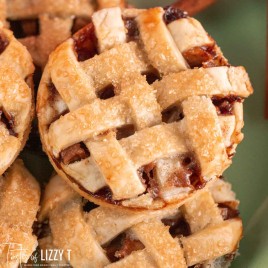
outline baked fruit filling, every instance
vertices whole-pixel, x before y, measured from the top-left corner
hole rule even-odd
[[[128,17],[130,18],[125,17],[125,18],[123,17],[124,24],[127,31],[127,39],[129,42],[132,41],[138,41],[139,37],[139,32],[138,25],[135,19],[135,18]]]
[[[60,153],[61,161],[66,165],[73,163],[77,161],[80,161],[90,156],[90,154],[88,150],[84,144],[83,143],[79,143],[71,146],[67,148]]]
[[[145,248],[143,244],[138,240],[133,239],[130,235],[126,234],[121,234],[112,241],[108,245],[103,247],[109,259],[112,263],[124,258],[131,254],[134,251],[141,250]]]
[[[184,12],[173,7],[144,10],[111,8],[93,13],[92,22],[77,32],[52,53],[39,93],[38,107],[40,130],[44,144],[53,163],[86,197],[100,203],[105,202],[129,207],[158,209],[174,202],[179,202],[196,190],[204,187],[209,180],[218,177],[230,163],[236,147],[243,137],[241,130],[243,124],[242,101],[253,91],[246,73],[242,67],[231,67],[214,41],[205,31],[199,22],[189,16]]]
[[[23,38],[31,36],[35,36],[39,34],[39,24],[38,19],[27,19],[25,20],[13,20],[9,21],[10,27],[10,28],[13,32],[16,38]]]
[[[167,25],[173,22],[174,21],[179,20],[177,19],[187,18],[188,16],[187,12],[180,9],[176,8],[172,6],[168,6],[164,8],[165,12],[163,16],[164,21]]]
[[[215,42],[204,30],[199,22],[192,18],[188,17],[187,12],[181,10],[171,6],[168,6],[163,13],[163,22],[169,27],[170,33],[176,35],[179,33],[185,35],[186,33],[180,28],[185,27],[193,35],[198,33],[198,40],[200,44],[203,40],[204,44],[186,49],[182,53],[191,68],[202,67],[209,68],[207,67],[225,66],[229,66],[228,62],[224,57]],[[99,53],[98,48],[97,36],[96,35],[93,22],[88,24],[88,25],[73,35],[74,43],[74,49],[77,54],[78,61],[84,61],[93,57]],[[127,42],[135,41],[139,43],[140,37],[139,25],[135,17],[135,12],[129,14],[133,16],[127,16],[128,12],[122,17],[127,34],[125,38]],[[185,49],[185,43],[180,45]]]
[[[90,23],[75,34],[74,34],[73,38],[74,42],[74,49],[77,55],[78,62],[79,61],[84,61],[93,57],[98,54],[97,45],[97,39],[95,34],[94,25]]]
[[[17,137],[17,135],[14,129],[15,124],[13,116],[6,112],[3,107],[1,108],[0,109],[0,122],[2,122],[2,123],[6,128],[9,132],[10,135],[13,136]]]
[[[200,169],[199,165],[195,161],[194,157],[189,155],[184,156],[176,157],[174,159],[174,163],[171,164],[170,159],[163,159],[158,161],[154,163],[151,163],[145,166],[141,167],[138,171],[141,179],[147,187],[146,191],[155,198],[159,197],[161,189],[159,186],[157,178],[158,178],[159,173],[167,172],[164,174],[167,178],[165,183],[165,187],[174,187],[185,188],[200,189],[205,185],[206,181],[202,180]],[[170,172],[163,171],[161,164],[170,165],[174,164],[174,167],[170,169]],[[168,169],[168,167],[165,168]]]
[[[8,20],[8,22],[10,26],[10,28],[13,32],[16,38],[20,38],[18,39],[25,38],[40,35],[40,31],[39,18],[34,18],[36,19],[30,19],[12,20]],[[73,19],[73,23],[71,29],[71,33],[76,33],[76,32],[90,23],[90,18],[76,17]]]
[[[237,206],[233,206],[233,205],[227,202],[225,203],[219,203],[218,206],[221,212],[221,214],[224,220],[226,220],[238,217],[239,215],[239,211],[237,210]]]
[[[0,35],[0,54],[4,51],[9,44],[9,41],[8,40],[2,32]]]
[[[197,35],[196,39],[203,38],[204,44],[186,49],[183,51],[183,55],[186,60],[191,68],[200,67],[209,68],[207,67],[225,66],[229,65],[227,60],[223,56],[220,50],[213,39],[209,35],[201,37],[201,35]],[[184,24],[184,28],[188,22],[191,26],[187,28],[193,31],[198,29],[201,30],[201,28],[197,21],[196,21],[191,18],[189,18],[187,12],[182,11],[172,6],[170,6],[165,9],[164,20],[172,32],[176,32],[176,30],[180,31],[181,29],[180,24]],[[184,19],[184,22],[180,22],[179,19]],[[183,34],[183,32],[180,33]]]
[[[213,103],[217,109],[217,114],[220,115],[234,115],[235,111],[234,112],[234,107],[236,102],[240,103],[244,101],[243,100],[241,97],[231,95],[223,98],[216,97],[212,97],[212,101]]]

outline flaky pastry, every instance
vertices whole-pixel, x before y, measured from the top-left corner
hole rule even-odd
[[[119,267],[176,267],[180,268],[187,267],[216,267],[220,268],[227,267],[235,255],[242,233],[242,223],[237,210],[238,203],[229,183],[219,180],[209,184],[208,188],[197,193],[193,198],[188,200],[182,207],[173,209],[147,212],[136,212],[100,207],[92,209],[89,203],[85,203],[84,199],[72,190],[59,176],[55,176],[49,183],[46,189],[39,219],[45,222],[46,229],[39,241],[39,245],[43,250],[50,247],[64,250],[65,263],[69,263],[73,268],[80,267]],[[69,257],[67,253],[68,249],[71,253]]]
[[[243,67],[230,66],[213,39],[205,31],[198,21],[190,17],[186,13],[171,7],[166,9],[156,8],[145,10],[112,8],[99,11],[93,14],[92,22],[58,47],[51,55],[43,75],[38,94],[38,107],[39,127],[44,148],[57,172],[71,184],[80,194],[100,205],[114,205],[139,209],[159,209],[171,204],[183,202],[196,190],[204,187],[207,182],[220,176],[230,164],[237,145],[243,138],[241,131],[243,124],[243,99],[252,94],[252,88],[247,74]]]

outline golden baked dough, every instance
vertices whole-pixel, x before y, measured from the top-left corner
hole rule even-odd
[[[27,0],[0,0],[0,20],[8,19],[11,28],[15,30],[15,34],[18,34],[20,42],[25,45],[31,54],[36,65],[44,67],[48,59],[50,52],[54,50],[58,44],[69,38],[71,34],[81,28],[90,21],[91,16],[95,10],[107,7],[120,6],[124,8],[125,4],[123,0],[112,0],[107,1],[101,0],[97,1],[81,0]]]
[[[33,225],[36,220],[37,211],[39,210],[40,192],[39,184],[37,182],[24,166],[22,160],[16,160],[12,166],[0,178],[0,267],[18,267],[19,264],[26,263],[29,258],[37,246],[37,237],[33,233]]]
[[[57,172],[73,186],[75,190],[88,199],[100,205],[116,205],[129,208],[150,209],[159,209],[175,203],[181,203],[195,191],[205,186],[206,182],[219,177],[230,164],[237,145],[243,138],[241,131],[243,124],[243,99],[252,94],[252,88],[247,74],[243,67],[231,67],[213,40],[196,20],[180,13],[175,21],[170,21],[169,14],[160,7],[146,10],[127,9],[123,10],[117,7],[98,11],[92,15],[92,22],[63,43],[52,53],[45,69],[39,89],[37,110],[39,121],[39,127],[44,148]],[[180,34],[186,38],[176,38]]]
[[[232,259],[231,254],[235,255],[242,233],[242,223],[237,210],[238,202],[228,183],[220,180],[209,184],[208,190],[202,190],[191,198],[181,207],[168,210],[162,210],[146,212],[137,212],[99,207],[89,211],[82,208],[85,204],[84,200],[67,185],[59,176],[54,176],[47,186],[38,220],[48,220],[50,229],[46,236],[38,240],[43,249],[47,249],[45,241],[49,241],[49,247],[65,250],[65,260],[68,264],[67,249],[71,250],[71,257],[69,263],[74,267],[155,267],[186,267],[202,263],[206,267],[220,261],[226,264]],[[221,195],[227,196],[218,203],[214,198]]]

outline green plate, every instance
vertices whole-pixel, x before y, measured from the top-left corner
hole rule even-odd
[[[265,121],[264,116],[265,82],[265,62],[266,0],[260,0],[256,1],[250,0],[218,0],[216,4],[205,11],[197,17],[211,36],[215,38],[232,65],[241,65],[245,66],[251,78],[255,91],[254,95],[245,101],[244,111],[245,117],[245,125],[244,129],[245,139],[238,147],[237,153],[233,161],[233,165],[226,171],[225,177],[233,183],[233,188],[241,202],[240,207],[241,215],[244,222],[244,237],[240,246],[240,257],[233,263],[232,267],[237,268],[264,268],[268,267],[268,203],[267,191],[268,185],[266,178],[268,171],[268,121]],[[39,180],[43,181],[47,180],[51,173],[52,169],[48,162],[46,157],[39,154],[26,148],[23,153],[23,157],[26,165]],[[150,7],[159,5],[166,6],[173,1],[141,0],[133,0],[129,2],[138,7]],[[36,143],[35,147],[40,146]]]

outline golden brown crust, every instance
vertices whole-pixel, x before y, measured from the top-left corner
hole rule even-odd
[[[250,95],[252,90],[248,76],[242,67],[220,66],[227,64],[221,52],[199,23],[191,18],[181,18],[169,24],[162,19],[166,14],[162,8],[131,12],[131,16],[125,11],[121,12],[120,8],[112,8],[93,13],[93,23],[59,46],[51,55],[39,88],[37,109],[39,120],[39,127],[44,148],[57,171],[64,179],[69,180],[74,189],[88,199],[101,205],[109,205],[114,204],[135,209],[159,209],[175,203],[181,203],[197,189],[204,186],[206,182],[219,176],[230,164],[237,145],[242,139],[241,129],[243,124],[242,107],[242,99]],[[181,53],[198,46],[203,49],[203,45],[213,50],[214,56],[201,63],[209,69],[204,67],[191,69]],[[86,35],[92,42],[89,47],[99,50],[97,54],[86,55],[86,61],[78,57],[81,51],[85,53],[84,48],[78,44]],[[188,28],[192,37],[181,41],[176,34],[176,27],[186,36]],[[161,80],[151,84],[146,79],[152,73],[160,76]],[[131,127],[133,131],[120,138],[120,130]],[[86,151],[78,156],[74,154],[75,148],[82,148]],[[188,157],[192,167],[184,167],[183,159]],[[65,157],[68,152],[73,152],[69,157]],[[104,99],[102,92],[108,94]],[[151,170],[146,173],[149,165]]]
[[[91,1],[83,0],[79,1],[75,0],[61,0],[56,2],[51,0],[25,0],[21,1],[15,0],[1,0],[0,5],[0,21],[10,20],[12,22],[22,22],[22,24],[28,20],[38,20],[39,28],[39,34],[27,36],[19,39],[27,48],[31,54],[36,65],[44,67],[48,59],[49,54],[62,42],[68,38],[72,33],[73,29],[78,30],[90,21],[91,16],[96,9],[100,9],[117,6],[124,8],[126,3],[122,0],[118,1],[98,1],[96,5]]]
[[[226,254],[236,251],[238,242],[242,236],[242,224],[241,219],[231,219],[224,222],[220,224],[211,226],[197,233],[187,237],[181,239],[183,246],[186,259],[189,266],[199,263],[201,261],[206,260],[215,259]],[[209,239],[210,243],[206,243]],[[198,251],[197,249],[198,244]]]
[[[34,69],[31,58],[25,47],[24,47],[14,38],[12,33],[1,26],[0,31],[1,36],[6,39],[8,43],[6,47],[0,55],[0,60],[1,64],[0,69],[0,73],[1,77],[0,82],[1,89],[0,102],[1,115],[2,119],[0,125],[0,135],[1,139],[0,144],[0,152],[1,156],[0,165],[0,175],[10,166],[24,146],[28,137],[32,120],[34,115],[33,88],[31,88],[32,82],[32,76]]]
[[[147,11],[140,14],[137,19],[139,26],[140,34],[142,43],[150,61],[151,61],[153,66],[158,70],[160,74],[166,74],[174,72],[177,72],[188,69],[188,65],[180,52],[176,47],[176,45],[173,39],[162,18],[164,13],[163,8],[152,8]]]
[[[120,6],[118,7],[124,8],[126,4],[126,1],[122,0],[100,0],[96,1],[98,2],[98,9],[101,9],[114,7]]]
[[[4,22],[6,18],[6,5],[5,0],[0,0],[0,21]]]
[[[27,262],[28,259],[37,246],[37,238],[32,234],[33,230],[32,228],[33,224],[36,219],[36,215],[39,208],[40,192],[39,185],[29,172],[24,168],[22,160],[17,160],[12,166],[4,175],[0,177],[0,223],[0,265],[5,264],[7,256],[6,254],[14,245],[16,249],[19,249],[23,250],[22,258],[21,262]],[[16,261],[8,260],[14,265],[20,259],[14,260]]]
[[[225,67],[203,68],[195,69],[172,74],[165,76],[161,81],[157,81],[152,85],[157,92],[157,97],[161,107],[165,109],[192,96],[200,95],[213,96],[225,96],[234,95],[239,96],[242,98],[246,98],[253,93],[253,90],[247,73],[243,67],[234,67]]]
[[[171,267],[186,267],[208,261],[212,262],[217,258],[235,252],[242,235],[242,221],[236,216],[231,219],[224,219],[218,206],[213,197],[213,192],[202,190],[186,202],[182,207],[169,210],[164,210],[145,212],[137,212],[99,207],[85,213],[82,208],[84,204],[80,196],[65,184],[59,176],[55,176],[49,183],[46,189],[41,218],[49,218],[51,233],[49,237],[50,246],[62,249],[71,249],[73,255],[70,263],[74,268],[80,267],[83,262],[94,267],[132,267],[135,258],[140,267],[165,267],[169,263]],[[120,234],[126,234],[131,241],[139,241],[145,248],[132,251],[128,255],[121,259],[111,263],[111,259],[107,259],[110,244],[120,248],[120,242],[114,244]],[[227,198],[219,200],[225,204],[229,200],[237,201],[228,183],[221,180],[221,184],[210,183],[210,189],[216,190],[215,196],[227,194]],[[189,227],[188,234],[179,231],[181,218],[185,220]]]

